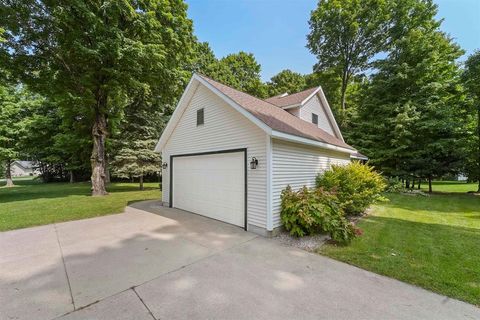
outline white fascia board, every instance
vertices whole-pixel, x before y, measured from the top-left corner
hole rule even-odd
[[[229,97],[216,88],[207,81],[195,74],[194,74],[193,78],[194,78],[204,85],[221,98],[229,105],[244,116],[249,120],[255,124],[269,135],[271,134],[272,130],[270,127],[250,113],[237,103]]]
[[[344,153],[353,154],[357,152],[356,150],[346,148],[337,146],[327,143],[313,140],[293,135],[278,131],[273,130],[271,136],[274,138],[297,143],[313,146]]]
[[[186,88],[169,121],[156,146],[154,150],[159,153],[164,147],[186,108],[190,99],[194,93],[189,91],[194,91],[199,83],[205,86],[217,95],[229,105],[259,127],[268,134],[270,135],[272,130],[270,127],[261,121],[234,101],[201,77],[196,74],[195,73]]]
[[[321,86],[320,86],[318,91],[315,93],[318,93],[321,101],[325,108],[330,119],[330,121],[333,125],[335,132],[340,139],[344,142],[344,139],[332,111],[330,106]]]
[[[161,136],[154,150],[155,152],[160,153],[174,129],[182,114],[187,105],[186,100],[190,100],[187,97],[191,90],[194,89],[194,78],[192,77],[181,97],[178,103]]]
[[[299,104],[302,105],[302,106],[314,96],[321,90],[321,87],[320,86],[315,90],[306,98]]]

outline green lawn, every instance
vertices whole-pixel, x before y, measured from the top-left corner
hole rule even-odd
[[[432,181],[432,192],[444,192],[465,193],[471,191],[477,192],[478,188],[478,183],[468,183],[460,181]],[[423,183],[420,188],[424,191],[428,191],[428,183]]]
[[[469,302],[480,306],[480,196],[461,194],[437,194],[427,197],[397,194],[387,195],[391,201],[374,206],[371,213],[359,222],[359,227],[365,231],[363,235],[353,241],[351,245],[344,247],[326,245],[318,249],[320,253],[374,272],[401,280],[455,298]]]
[[[161,199],[158,183],[146,183],[144,191],[138,191],[138,184],[128,183],[113,183],[108,186],[109,195],[104,197],[90,197],[90,183],[52,183],[44,184],[32,179],[18,179],[13,182],[18,186],[11,188],[0,187],[0,231],[16,229],[65,221],[81,219],[122,212],[125,206],[130,202],[152,199]],[[0,181],[1,186],[5,183]]]

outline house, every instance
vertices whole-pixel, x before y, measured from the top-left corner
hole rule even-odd
[[[34,167],[34,162],[30,161],[17,161],[19,160],[15,161],[11,164],[11,175],[14,177],[27,176],[31,175],[30,176],[38,174],[38,170]]]
[[[345,143],[321,87],[314,88],[290,95],[286,94],[262,100],[229,87],[204,76],[195,74],[190,81],[156,146],[156,151],[162,154],[162,203],[166,206],[178,208],[232,224],[263,235],[269,235],[280,227],[281,192],[288,184],[297,189],[303,186],[314,186],[316,175],[334,164],[348,164],[358,151]]]

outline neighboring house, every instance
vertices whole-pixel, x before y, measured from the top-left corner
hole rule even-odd
[[[181,98],[155,149],[162,154],[162,200],[164,205],[181,209],[223,221],[263,235],[268,235],[281,225],[280,214],[281,192],[289,184],[295,189],[314,186],[317,174],[327,169],[333,164],[348,164],[358,151],[345,143],[321,87],[314,88],[295,94],[277,96],[264,101],[195,73]]]
[[[25,176],[34,175],[38,174],[38,170],[35,167],[35,163],[31,161],[14,161],[11,165],[11,173],[13,177]]]

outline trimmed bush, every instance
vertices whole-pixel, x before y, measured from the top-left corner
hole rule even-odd
[[[373,167],[356,162],[352,162],[347,165],[333,165],[331,169],[317,176],[316,181],[316,186],[330,192],[335,192],[338,198],[341,207],[347,216],[358,215],[363,214],[368,207],[375,202],[383,199],[381,193],[385,190],[386,184],[382,176],[374,171]]]
[[[347,243],[357,235],[361,232],[343,216],[343,212],[338,203],[337,197],[332,193],[326,192],[322,189],[310,189],[304,187],[298,191],[293,191],[289,185],[282,193],[281,212],[281,219],[284,226],[291,235],[300,237],[317,233],[324,232],[328,233],[333,240],[340,243]]]

